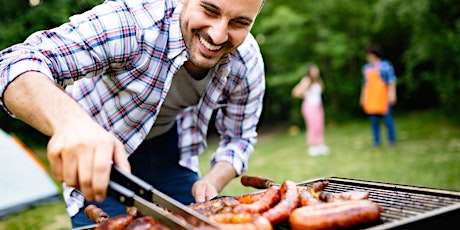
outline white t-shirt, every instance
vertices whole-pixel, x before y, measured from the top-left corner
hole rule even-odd
[[[305,90],[304,95],[305,99],[308,104],[321,104],[322,102],[321,96],[322,92],[322,89],[320,84],[316,82],[311,84],[310,87]]]

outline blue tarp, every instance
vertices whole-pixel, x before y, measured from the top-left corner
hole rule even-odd
[[[52,179],[39,160],[35,158],[34,154],[29,150],[17,139],[0,129],[0,218],[19,212],[36,205],[40,203],[60,200],[59,188]]]

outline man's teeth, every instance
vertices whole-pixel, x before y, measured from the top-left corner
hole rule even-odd
[[[216,51],[222,48],[222,46],[216,46],[211,44],[207,42],[204,38],[200,37],[199,39],[202,45],[206,47],[208,49],[214,51]]]

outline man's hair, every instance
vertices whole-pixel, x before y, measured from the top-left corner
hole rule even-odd
[[[373,45],[369,45],[366,49],[366,53],[370,53],[375,55],[380,58],[382,58],[382,53],[381,48],[380,46],[376,44],[371,44]]]

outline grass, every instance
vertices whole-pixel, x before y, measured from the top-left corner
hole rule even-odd
[[[333,176],[393,183],[460,191],[460,129],[447,118],[432,110],[395,116],[398,144],[393,147],[385,145],[377,149],[371,146],[370,125],[366,119],[340,123],[328,123],[326,130],[326,144],[331,148],[330,155],[326,156],[311,157],[306,154],[305,132],[297,127],[279,126],[261,129],[259,141],[255,151],[249,163],[249,169],[246,174],[271,178],[280,183],[288,179],[297,182],[323,177]],[[41,205],[15,215],[0,220],[0,229],[70,229],[63,202]],[[251,192],[256,190],[241,185],[238,179],[231,182],[222,192],[222,195],[233,195]],[[217,146],[216,140],[211,138],[208,150],[200,157],[202,173],[209,171],[208,159]],[[385,130],[382,125],[382,135]]]

